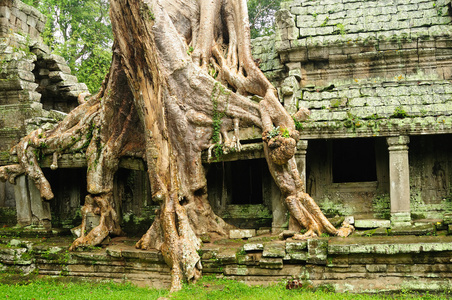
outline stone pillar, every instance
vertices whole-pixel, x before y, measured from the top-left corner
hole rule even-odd
[[[411,225],[410,202],[409,168],[408,153],[409,136],[399,136],[397,137],[388,137],[387,139],[389,154],[389,169],[390,191],[391,215],[391,224],[397,226]]]
[[[295,155],[295,158],[297,166],[305,191],[306,191],[306,157],[308,144],[308,140],[300,140],[297,145],[297,151]],[[289,224],[289,230],[290,230],[298,232],[302,229],[301,225],[291,216],[290,215]]]
[[[5,207],[6,205],[6,183],[4,182],[0,182],[0,207]]]
[[[287,225],[287,210],[285,205],[283,196],[282,196],[279,188],[276,184],[272,178],[271,180],[270,197],[271,201],[272,213],[272,233],[278,234],[284,230]]]
[[[304,188],[306,189],[306,157],[308,145],[308,140],[300,140],[297,145],[297,151],[295,154],[295,159],[297,164],[297,168],[298,170],[303,183]]]
[[[18,225],[23,226],[27,226],[32,224],[32,217],[30,200],[28,190],[27,183],[27,179],[25,175],[21,175],[23,176],[18,176],[15,180],[16,183],[14,187],[15,196],[16,204],[17,219]]]
[[[31,178],[28,178],[28,188],[30,203],[31,210],[33,221],[33,225],[43,226],[44,229],[49,230],[51,229],[51,216],[50,205],[49,201],[45,200],[41,198],[40,192],[36,186]]]
[[[51,227],[51,218],[50,205],[48,201],[43,201],[38,190],[33,181],[26,176],[23,175],[16,178],[16,184],[14,188],[15,192],[16,205],[17,219],[18,225],[22,226],[35,225],[41,226],[48,231]]]

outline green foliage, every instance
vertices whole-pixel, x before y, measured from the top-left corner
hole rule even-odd
[[[267,134],[267,138],[270,139],[274,138],[278,136],[280,136],[286,138],[290,138],[290,134],[288,129],[286,128],[280,128],[278,125],[277,127],[273,126],[272,130],[270,130]]]
[[[247,2],[249,19],[250,23],[250,28],[251,38],[255,38],[261,36],[267,36],[273,34],[275,31],[275,20],[274,16],[275,12],[280,9],[280,4],[283,0],[248,0]]]
[[[320,26],[321,27],[326,27],[329,20],[329,19],[328,15],[327,18],[326,16],[323,22]]]
[[[352,129],[353,132],[357,131],[355,129],[363,126],[363,122],[359,117],[348,112],[347,113],[347,117],[344,122],[344,127],[351,129]]]
[[[341,35],[345,35],[346,32],[345,27],[343,24],[339,23],[337,25],[336,23],[337,30],[334,32]]]
[[[290,134],[287,128],[283,128],[281,131],[281,136],[285,138],[290,138]]]
[[[64,278],[32,280],[17,280],[17,283],[9,284],[0,284],[0,296],[6,299],[52,299],[61,300],[88,299],[92,300],[101,299],[157,299],[161,297],[169,297],[173,299],[207,299],[211,300],[220,299],[260,299],[264,300],[283,299],[354,299],[359,300],[382,299],[447,299],[451,292],[447,290],[442,294],[438,295],[425,293],[419,294],[406,289],[402,290],[401,294],[387,295],[344,293],[334,293],[334,286],[328,285],[314,287],[307,281],[303,283],[302,288],[290,290],[286,288],[286,281],[267,286],[249,286],[243,282],[211,276],[205,276],[195,284],[185,285],[181,291],[175,292],[170,295],[168,290],[161,289],[139,288],[131,284],[119,284],[111,282],[93,283],[63,280]]]
[[[216,82],[212,91],[211,98],[213,108],[212,111],[212,130],[213,128],[212,137],[212,141],[215,145],[213,150],[215,157],[217,161],[222,157],[223,153],[223,146],[220,142],[220,131],[222,123],[222,119],[226,114],[228,107],[230,92],[225,89],[225,87],[218,82]],[[226,97],[225,101],[224,110],[222,111],[219,110],[219,100],[222,95]]]
[[[278,125],[277,127],[273,126],[273,129],[268,132],[267,136],[270,140],[271,139],[279,135],[280,133],[280,128]]]
[[[10,285],[0,284],[0,294],[3,298],[10,299],[93,299],[156,299],[162,296],[166,296],[170,293],[165,290],[159,290],[143,288],[138,288],[130,284],[102,283],[96,284],[92,284],[84,282],[58,282],[55,280],[40,280],[27,283],[25,282]]]
[[[387,219],[389,219],[390,215],[390,199],[389,194],[383,194],[375,197],[372,201],[373,206],[375,215],[380,218]]]
[[[294,121],[295,125],[295,129],[298,131],[302,131],[303,129],[303,122],[298,121],[293,117],[292,117]]]
[[[396,107],[392,115],[390,116],[393,118],[404,118],[409,117],[407,113],[403,108],[402,106],[397,106],[399,107]]]
[[[91,93],[94,93],[98,91],[104,78],[108,71],[111,61],[111,49],[113,38],[111,26],[109,18],[109,2],[105,0],[26,0],[24,2],[37,8],[47,17],[47,23],[43,33],[43,37],[46,44],[56,53],[64,57],[69,66],[80,82],[86,83]]]

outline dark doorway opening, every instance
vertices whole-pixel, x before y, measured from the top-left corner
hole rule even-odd
[[[253,159],[255,160],[234,161],[230,163],[232,177],[231,178],[231,204],[263,204],[263,198],[262,185],[263,167],[262,160]]]
[[[333,181],[334,183],[355,182],[361,182],[376,181],[377,179],[376,164],[375,139],[348,139],[334,140],[332,144],[332,161]]]

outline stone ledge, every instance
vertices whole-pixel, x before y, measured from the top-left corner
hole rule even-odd
[[[400,236],[395,239],[394,237],[374,237],[370,239],[365,237],[359,238],[350,238],[346,245],[344,244],[336,238],[330,240],[328,247],[328,254],[383,254],[388,255],[414,253],[433,252],[447,252],[452,251],[452,237],[400,237]]]

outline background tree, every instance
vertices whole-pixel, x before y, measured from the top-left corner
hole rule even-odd
[[[97,92],[100,88],[101,83],[108,71],[111,61],[111,49],[113,38],[109,16],[109,4],[108,0],[26,0],[23,2],[36,7],[47,16],[47,22],[43,37],[46,44],[57,54],[63,56],[73,72],[77,77],[79,81],[86,83],[91,93]]]
[[[280,9],[280,4],[283,0],[248,0],[247,2],[250,25],[251,38],[255,38],[261,36],[270,35],[275,32],[275,20],[274,16],[276,12]]]
[[[56,53],[64,57],[71,69],[73,74],[77,76],[79,82],[84,82],[92,94],[97,92],[108,70],[111,60],[111,48],[113,39],[110,20],[108,14],[109,4],[108,0],[24,0],[24,2],[37,8],[47,16],[47,24],[43,36],[46,43]],[[274,20],[274,14],[280,7],[281,0],[247,0],[250,24],[251,38],[273,34],[275,29]]]

